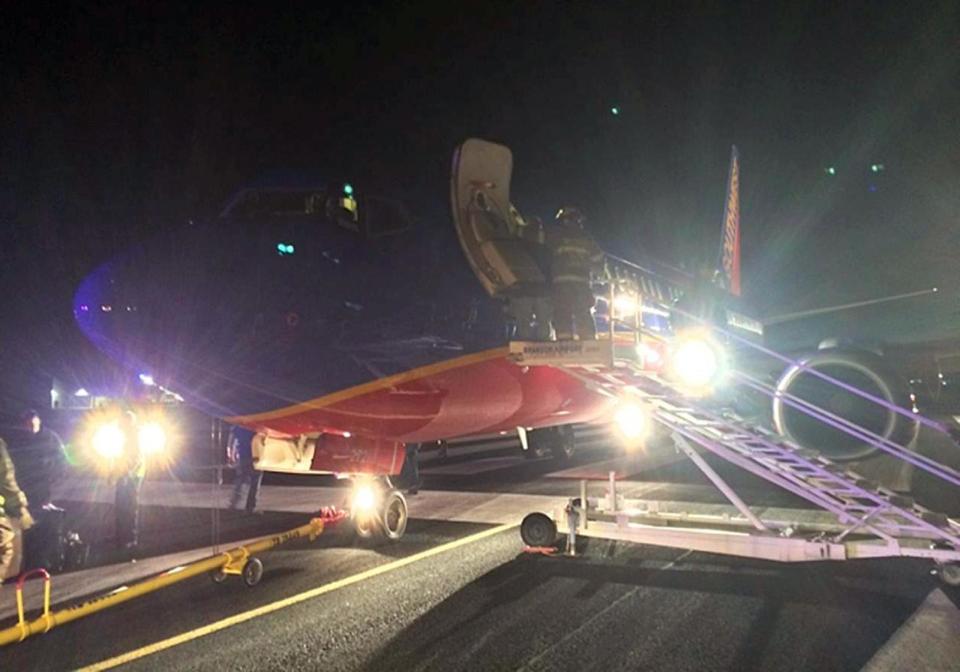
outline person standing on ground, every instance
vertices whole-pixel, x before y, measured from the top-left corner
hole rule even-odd
[[[419,455],[420,443],[409,443],[405,445],[405,458],[398,479],[400,489],[405,489],[408,495],[417,495],[420,485],[419,460]]]
[[[11,437],[8,451],[16,469],[18,483],[34,509],[45,506],[52,503],[52,489],[63,473],[66,461],[63,441],[56,432],[44,426],[38,412],[32,409],[27,409],[21,415],[17,434]]]
[[[120,422],[122,434],[127,438],[124,443],[122,458],[119,465],[119,473],[115,487],[115,526],[117,546],[130,555],[137,550],[139,543],[139,525],[140,519],[139,498],[146,471],[146,462],[136,439],[136,415],[131,411],[126,411],[121,414]]]
[[[245,503],[245,509],[247,513],[255,513],[263,472],[255,467],[256,461],[253,454],[253,441],[256,433],[244,427],[236,426],[231,430],[230,445],[230,452],[236,464],[235,480],[233,493],[229,505],[231,509],[239,510],[246,490]]]
[[[52,503],[53,488],[63,475],[66,463],[63,442],[54,431],[44,426],[38,412],[30,408],[21,414],[18,431],[10,437],[9,454],[16,470],[18,484],[37,516],[36,523],[31,530],[23,535],[23,553],[25,566],[57,569],[62,563],[62,550],[61,545],[64,523],[64,511]]]
[[[21,530],[28,530],[33,524],[33,520],[27,507],[27,498],[17,484],[13,463],[10,458],[4,440],[0,437],[0,582],[5,577],[13,559],[15,535],[14,529],[10,519],[19,519]]]

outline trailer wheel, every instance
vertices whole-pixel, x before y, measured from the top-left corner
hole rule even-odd
[[[548,516],[540,512],[528,514],[521,523],[520,531],[521,537],[525,544],[532,547],[545,547],[555,545],[557,538],[557,528],[555,522]]]
[[[244,566],[242,573],[242,577],[245,584],[249,587],[256,586],[261,580],[263,572],[263,563],[257,558],[251,557]]]
[[[947,564],[944,564],[939,567],[939,575],[942,581],[946,584],[953,587],[960,586],[960,564],[956,563],[951,563]]]

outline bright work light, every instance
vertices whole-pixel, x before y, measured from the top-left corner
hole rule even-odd
[[[376,494],[372,486],[368,484],[361,484],[356,487],[353,496],[352,507],[355,512],[368,512],[373,510],[376,504]]]
[[[719,346],[708,338],[702,337],[683,338],[677,345],[672,353],[671,362],[672,371],[681,384],[691,388],[705,388],[717,382],[723,368],[723,354]]]
[[[138,431],[138,442],[141,453],[146,456],[155,455],[164,451],[167,443],[167,437],[166,432],[162,426],[157,423],[150,422],[141,426]]]
[[[619,315],[623,316],[636,314],[639,304],[637,297],[630,294],[618,294],[614,299],[614,308]]]
[[[643,438],[647,433],[650,427],[649,418],[638,404],[631,402],[623,402],[616,411],[614,415],[616,426],[623,438],[633,441]]]
[[[111,422],[100,426],[94,432],[92,439],[92,445],[97,454],[102,458],[111,460],[119,458],[122,454],[126,440],[124,433],[117,424]]]

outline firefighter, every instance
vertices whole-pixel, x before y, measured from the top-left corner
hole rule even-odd
[[[21,414],[19,432],[12,436],[8,449],[17,471],[20,486],[35,509],[51,504],[53,487],[62,475],[66,465],[64,443],[56,432],[44,426],[38,412],[29,408]]]
[[[511,207],[516,238],[521,242],[521,248],[543,275],[539,282],[527,282],[511,291],[507,296],[506,312],[507,318],[507,338],[511,340],[534,341],[543,341],[550,340],[550,288],[544,280],[548,275],[549,261],[549,253],[545,244],[545,231],[542,221],[536,217],[525,219]]]
[[[419,443],[407,443],[405,446],[405,458],[396,485],[401,489],[405,489],[408,495],[417,495],[421,484],[421,480],[419,468],[419,452],[421,447]]]
[[[14,466],[8,454],[4,440],[0,437],[0,582],[4,579],[13,559],[15,534],[10,518],[19,519],[21,530],[28,530],[33,524],[33,520],[27,507],[27,501],[26,497],[19,487],[15,477]]]
[[[121,551],[131,554],[137,550],[139,539],[139,497],[146,470],[146,462],[137,442],[131,438],[124,442],[122,457],[118,465],[118,473],[115,488],[115,529],[117,546]],[[122,433],[128,437],[136,437],[136,416],[131,410],[121,413],[120,422]]]
[[[45,427],[37,411],[30,409],[21,414],[19,431],[11,435],[9,454],[16,470],[18,483],[37,516],[33,529],[23,535],[24,559],[27,566],[53,568],[59,565],[58,557],[64,522],[64,511],[52,503],[52,489],[63,473],[66,463],[63,442],[55,432]]]
[[[527,313],[530,328],[529,333],[533,340],[542,341],[551,340],[552,334],[551,324],[552,320],[551,298],[549,286],[545,286],[539,291],[533,292],[530,297],[530,302]],[[526,243],[528,252],[545,276],[549,278],[550,258],[550,252],[546,245],[546,229],[540,217],[532,217],[525,224],[522,237]]]
[[[236,468],[234,487],[229,506],[232,510],[239,510],[243,509],[248,513],[254,513],[256,509],[259,491],[263,475],[263,471],[256,469],[256,459],[253,453],[253,442],[257,433],[249,429],[236,425],[231,431],[229,442],[231,456]]]
[[[602,261],[602,252],[585,230],[585,218],[579,210],[573,207],[564,207],[558,211],[554,225],[548,235],[548,243],[551,255],[554,324],[557,340],[590,340],[596,338],[596,329],[592,313],[594,298],[590,285],[591,266]]]

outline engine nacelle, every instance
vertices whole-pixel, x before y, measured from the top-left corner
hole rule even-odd
[[[810,368],[905,409],[910,409],[909,388],[889,368],[880,356],[871,352],[837,348],[819,351],[804,358],[784,372],[777,385],[778,393],[773,402],[773,418],[777,431],[801,446],[819,451],[826,457],[840,461],[859,460],[873,455],[879,450],[869,443],[828,425],[791,406],[785,395],[789,394],[864,428],[877,435],[905,447],[916,438],[918,423],[911,419],[835,385],[810,373]]]

